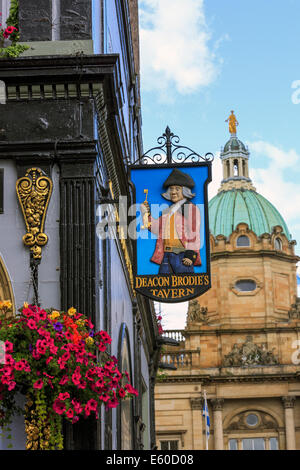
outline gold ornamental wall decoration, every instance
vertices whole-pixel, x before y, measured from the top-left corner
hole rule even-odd
[[[42,256],[42,247],[46,245],[48,241],[48,237],[44,232],[44,226],[46,214],[52,192],[53,186],[52,180],[43,174],[42,170],[38,168],[32,168],[27,170],[25,176],[18,179],[16,185],[16,190],[23,214],[26,226],[27,232],[23,237],[23,241],[25,246],[29,247],[34,259],[40,260]]]

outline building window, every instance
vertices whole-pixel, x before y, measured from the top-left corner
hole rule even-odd
[[[253,450],[278,450],[278,439],[275,437],[268,438],[260,437],[255,438],[249,438],[233,439],[229,439],[228,448],[230,450],[248,450],[246,451]]]
[[[247,415],[246,420],[247,425],[251,427],[255,427],[258,424],[259,420],[257,415],[253,413],[251,413]]]
[[[275,249],[278,250],[282,250],[282,242],[280,238],[276,238],[275,241]]]
[[[263,438],[254,438],[250,439],[248,438],[242,440],[242,446],[243,450],[265,450],[265,442]]]
[[[6,26],[6,21],[9,15],[10,5],[11,1],[9,0],[0,0],[0,13],[2,13],[1,19],[2,27],[3,28],[7,27]]]
[[[230,439],[229,442],[229,450],[238,450],[238,444],[236,439]]]
[[[270,438],[270,450],[278,450],[278,439],[276,438]]]
[[[244,235],[240,236],[239,236],[237,240],[236,246],[239,247],[249,247],[250,245],[250,241],[248,237]]]
[[[235,289],[240,292],[252,292],[256,290],[257,286],[256,282],[252,280],[240,280],[235,283]]]
[[[160,449],[163,450],[172,450],[172,451],[180,449],[179,448],[179,441],[177,440],[163,440],[165,441],[160,441]]]

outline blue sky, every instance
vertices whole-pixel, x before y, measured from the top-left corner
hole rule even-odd
[[[182,143],[191,147],[200,153],[212,152],[217,156],[213,168],[213,179],[209,192],[210,197],[216,194],[222,176],[218,153],[229,137],[228,126],[225,121],[233,108],[239,122],[238,137],[250,147],[250,175],[257,190],[277,207],[286,221],[292,235],[298,242],[296,253],[300,256],[300,58],[298,51],[300,42],[300,0],[202,0],[140,0],[141,72],[143,132],[145,150],[153,146],[168,124],[173,132],[179,135]],[[171,323],[165,327],[176,327]]]

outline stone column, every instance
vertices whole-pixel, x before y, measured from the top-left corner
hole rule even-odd
[[[282,399],[285,411],[285,420],[286,442],[286,450],[296,450],[295,428],[294,417],[294,407],[296,398],[293,396],[284,396],[286,397],[282,397]]]
[[[224,400],[219,398],[216,398],[211,400],[212,405],[213,409],[214,427],[214,450],[224,450],[223,437],[222,411]]]
[[[238,176],[243,176],[243,171],[242,160],[240,157],[238,160]]]
[[[197,398],[191,398],[190,400],[192,412],[192,435],[193,449],[191,450],[202,450],[203,448],[203,444],[202,431],[203,427],[202,420],[203,422],[202,414],[203,402],[202,398],[201,398],[195,397]]]

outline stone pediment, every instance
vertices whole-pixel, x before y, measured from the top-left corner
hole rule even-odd
[[[272,416],[267,413],[263,412],[253,411],[254,412],[249,411],[243,412],[235,416],[231,421],[228,427],[227,426],[227,431],[239,431],[253,429],[258,430],[256,429],[263,430],[273,430],[278,428],[278,425]],[[257,424],[254,426],[250,426],[247,422],[247,416],[252,413],[257,417]]]
[[[267,365],[271,365],[278,364],[278,360],[275,356],[273,351],[268,351],[265,344],[260,345],[254,344],[252,336],[247,336],[244,344],[240,345],[234,344],[231,352],[224,357],[222,365],[226,367],[237,366]]]

